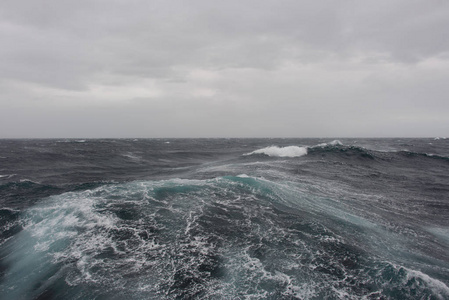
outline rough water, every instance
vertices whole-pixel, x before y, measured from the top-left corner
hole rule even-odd
[[[0,299],[365,299],[449,299],[449,139],[215,139],[19,140],[0,140]]]

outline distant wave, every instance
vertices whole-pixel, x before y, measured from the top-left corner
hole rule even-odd
[[[308,154],[308,149],[315,148],[320,148],[336,146],[341,146],[343,145],[339,140],[335,140],[328,143],[323,143],[313,146],[307,146],[303,147],[297,146],[287,146],[285,147],[271,146],[256,150],[252,152],[245,154],[246,155],[263,154],[272,157],[300,157]]]
[[[402,151],[397,151],[398,154],[407,157],[423,157],[436,159],[449,160],[449,157],[439,155],[435,154],[427,153],[415,152],[404,150],[400,150]]]
[[[331,155],[349,157],[358,157],[364,159],[391,159],[400,156],[410,158],[419,158],[417,157],[434,159],[449,160],[449,157],[428,153],[413,152],[406,150],[372,150],[361,146],[345,145],[340,140],[334,140],[327,143],[322,143],[311,146],[289,146],[283,147],[275,146],[271,146],[263,148],[244,154],[245,156],[254,155],[264,155],[272,157],[299,157],[307,155]]]
[[[7,174],[5,175],[0,175],[0,178],[10,178],[16,175],[14,174]]]
[[[141,161],[142,159],[143,158],[131,152],[126,152],[128,153],[122,154],[122,156],[130,159],[134,161]]]
[[[326,143],[321,143],[317,145],[309,147],[312,148],[322,147],[337,146],[343,146],[343,142],[342,144],[339,140],[333,140],[332,142]]]
[[[63,140],[59,140],[55,142],[58,143],[84,143],[88,141],[84,139],[79,139],[75,140],[71,139],[65,139]]]
[[[260,154],[264,154],[273,157],[300,157],[306,155],[307,155],[307,147],[290,146],[284,147],[270,146],[268,147],[256,150],[250,153],[244,154],[247,155]]]

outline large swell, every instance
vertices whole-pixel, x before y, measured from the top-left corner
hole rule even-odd
[[[4,201],[16,199],[14,203],[0,210],[0,222],[3,237],[0,246],[0,299],[317,299],[449,299],[449,233],[448,208],[446,201],[448,160],[444,151],[428,153],[413,149],[386,149],[382,144],[378,148],[339,142],[294,144],[289,141],[274,147],[281,149],[292,146],[307,149],[307,155],[270,155],[256,149],[267,149],[273,140],[251,146],[251,141],[239,141],[240,147],[217,157],[211,156],[212,150],[192,154],[174,149],[176,156],[164,152],[157,160],[166,171],[163,179],[154,178],[154,169],[146,180],[141,178],[140,170],[129,180],[117,183],[117,175],[96,177],[89,183],[12,181],[2,184]],[[131,164],[138,158],[145,165],[146,154],[126,150],[119,154]],[[30,191],[42,191],[23,207],[15,202],[28,201]],[[431,168],[429,172],[422,172],[423,167]],[[180,170],[177,162],[183,163]]]

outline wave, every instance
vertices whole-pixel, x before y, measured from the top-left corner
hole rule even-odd
[[[56,143],[85,143],[88,141],[85,139],[65,139],[61,140],[57,140]]]
[[[271,146],[263,148],[244,154],[245,156],[254,155],[264,155],[272,157],[299,157],[307,155],[319,155],[323,156],[332,155],[339,157],[357,157],[363,159],[368,159],[372,160],[376,159],[383,160],[389,160],[399,157],[415,158],[417,157],[449,161],[449,157],[436,154],[415,152],[404,150],[373,150],[361,146],[347,145],[338,140],[335,140],[327,143],[322,143],[311,146],[287,146],[285,147]]]
[[[310,154],[334,154],[348,156],[356,156],[364,158],[375,159],[374,151],[360,146],[348,145],[344,145],[341,141],[337,140],[333,140],[332,142],[327,143],[323,143],[308,147]]]
[[[55,186],[43,184],[27,179],[21,179],[18,181],[11,181],[0,185],[0,191],[7,193],[9,191],[14,191],[19,193],[21,192],[25,192],[25,190],[31,190],[35,191],[38,190],[51,189],[56,188]]]
[[[315,155],[319,155],[323,156],[330,155],[334,155],[338,157],[344,157],[348,158],[355,157],[366,159],[375,159],[376,157],[375,151],[366,149],[366,148],[358,146],[347,146],[342,144],[338,144],[332,145],[326,144],[326,146],[322,146],[318,147],[316,146],[309,148],[309,153]]]
[[[133,161],[137,161],[138,162],[142,161],[142,157],[135,154],[131,152],[127,152],[127,153],[122,154],[122,156],[127,158]]]
[[[437,279],[433,278],[426,274],[420,271],[415,270],[404,267],[395,267],[399,269],[399,270],[404,269],[407,273],[407,277],[406,275],[407,281],[411,284],[418,283],[428,287],[432,289],[435,293],[438,298],[443,299],[447,299],[449,296],[449,287],[441,281]]]
[[[354,299],[369,294],[382,298],[384,291],[399,298],[430,298],[434,295],[448,296],[445,284],[421,272],[378,261],[369,253],[361,246],[370,240],[380,240],[381,230],[363,218],[355,216],[327,198],[310,194],[291,182],[275,182],[242,174],[203,180],[176,179],[157,181],[142,181],[105,185],[91,189],[52,196],[21,214],[22,230],[0,247],[0,254],[6,267],[0,287],[8,299],[42,298],[48,292],[55,298],[102,298],[111,299],[130,298],[155,299],[193,298],[208,299],[234,299],[250,294],[256,298],[337,298],[343,293]],[[3,211],[8,215],[15,212]]]
[[[423,157],[427,158],[436,159],[442,160],[449,161],[449,157],[439,155],[435,154],[427,153],[416,152],[404,150],[403,150],[395,152],[404,157],[412,158],[415,157]]]
[[[6,174],[4,175],[0,175],[0,178],[11,178],[17,175],[15,174]]]
[[[320,147],[323,148],[323,147],[336,146],[343,146],[343,143],[338,140],[334,140],[328,143],[321,143],[314,146],[309,147],[312,148]]]
[[[291,146],[284,147],[270,146],[268,147],[256,150],[250,153],[244,154],[247,155],[260,154],[264,154],[273,157],[300,157],[306,155],[307,155],[307,148],[305,147]]]
[[[0,246],[13,236],[22,230],[21,224],[18,220],[20,216],[20,210],[14,209],[15,208],[2,207],[0,210]],[[1,263],[0,266],[1,268]]]
[[[285,147],[271,146],[263,148],[244,154],[245,156],[254,155],[258,155],[263,154],[272,157],[299,157],[307,155],[309,150],[312,149],[323,148],[327,148],[339,146],[344,146],[339,140],[335,140],[328,143],[323,143],[312,146],[287,146]]]

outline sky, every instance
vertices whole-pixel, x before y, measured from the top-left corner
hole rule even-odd
[[[0,138],[71,138],[248,137],[424,137],[449,136],[449,0],[369,0],[365,1],[237,0],[216,1],[204,0],[165,1],[141,0],[1,0],[0,5]]]

